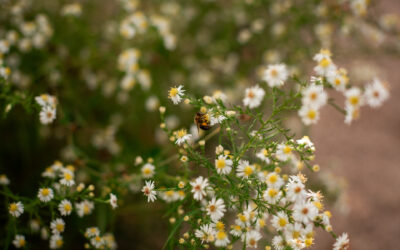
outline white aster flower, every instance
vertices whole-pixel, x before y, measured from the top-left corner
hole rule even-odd
[[[62,236],[59,234],[53,234],[50,238],[49,244],[50,249],[59,249],[63,246],[64,242]]]
[[[247,179],[253,174],[255,170],[255,166],[254,165],[250,165],[248,161],[242,160],[240,160],[239,163],[239,165],[237,169],[237,176],[240,177]]]
[[[53,234],[60,234],[64,232],[65,228],[65,223],[62,218],[58,218],[54,220],[53,220],[50,225],[51,230]]]
[[[25,247],[26,243],[25,236],[23,235],[16,234],[14,239],[12,243],[13,243],[13,245],[17,248],[21,248]]]
[[[218,247],[226,247],[230,242],[230,241],[227,234],[224,230],[219,230],[221,231],[217,231],[215,235],[215,246]]]
[[[277,147],[277,149],[276,156],[278,160],[283,161],[291,160],[294,156],[292,152],[293,150],[292,146],[284,144],[279,144]]]
[[[318,210],[314,205],[309,202],[304,202],[302,203],[298,203],[294,205],[293,210],[293,217],[295,221],[302,223],[307,224],[310,222],[314,221],[315,218],[318,214]]]
[[[224,201],[221,199],[216,199],[214,196],[211,201],[208,204],[206,208],[207,214],[210,216],[211,220],[215,222],[221,219],[226,211]]]
[[[75,204],[76,210],[77,213],[79,217],[83,217],[83,216],[91,214],[93,209],[94,209],[94,203],[90,201],[86,200],[83,201]]]
[[[38,193],[38,197],[40,200],[40,201],[44,202],[48,202],[53,199],[54,195],[54,193],[52,189],[50,188],[41,188]]]
[[[177,86],[179,87],[174,87],[169,90],[169,93],[168,98],[172,100],[172,101],[175,105],[180,103],[184,94],[183,86],[181,85]]]
[[[143,186],[142,191],[148,198],[148,202],[154,202],[156,199],[156,191],[154,190],[155,186],[153,181],[146,181],[145,184],[145,186]]]
[[[260,233],[257,231],[253,230],[246,233],[246,246],[252,248],[257,248],[257,244],[258,242],[262,237]]]
[[[87,228],[85,232],[85,236],[89,238],[97,236],[101,235],[100,234],[100,230],[96,227],[91,227]]]
[[[155,166],[149,163],[147,163],[141,168],[142,176],[145,178],[152,178],[154,176],[155,172]]]
[[[17,217],[19,217],[24,211],[24,207],[22,203],[18,201],[18,202],[11,203],[9,206],[9,212],[12,216]]]
[[[355,87],[345,91],[346,103],[346,105],[356,107],[360,107],[362,104],[363,106],[364,101],[361,90],[359,88]]]
[[[298,113],[301,118],[303,123],[306,125],[316,124],[319,119],[319,110],[311,106],[307,105],[303,105],[299,111],[298,112]]]
[[[274,215],[271,221],[273,227],[277,229],[278,230],[282,230],[286,228],[286,227],[289,223],[288,217],[285,213],[281,211],[282,212],[278,212],[277,215]]]
[[[360,107],[357,106],[347,105],[345,107],[346,114],[345,119],[345,123],[349,125],[351,124],[353,120],[357,120],[359,118],[360,114]]]
[[[232,164],[233,164],[232,160],[229,159],[228,160],[226,155],[220,155],[219,154],[218,159],[215,160],[215,164],[218,174],[225,174],[225,175],[230,173],[232,168]]]
[[[298,143],[296,144],[302,145],[306,148],[308,148],[312,150],[310,151],[315,151],[315,148],[313,143],[308,136],[304,136],[300,139],[295,141]]]
[[[200,239],[201,239],[202,242],[210,242],[214,241],[216,232],[214,228],[209,224],[205,224],[207,225],[203,225],[198,229],[196,229],[195,234],[196,237]]]
[[[90,243],[97,249],[102,249],[105,243],[104,238],[98,235],[96,236],[92,238],[91,237]]]
[[[276,64],[272,65],[269,65],[267,69],[264,71],[263,80],[267,82],[267,84],[271,87],[278,87],[282,86],[287,79],[289,75],[288,71],[285,64]]]
[[[311,85],[302,91],[302,101],[303,105],[306,105],[314,107],[316,109],[318,109],[326,104],[327,100],[327,95],[325,91],[324,90],[322,85]]]
[[[42,107],[49,106],[54,108],[57,103],[57,99],[55,97],[48,94],[43,94],[39,96],[37,96],[35,97],[35,101]]]
[[[112,193],[110,193],[110,198],[109,200],[110,204],[112,207],[114,209],[118,207],[117,200],[117,196]]]
[[[327,76],[327,81],[337,90],[342,92],[345,91],[347,85],[349,80],[346,70],[342,69],[340,69],[336,71],[331,71]]]
[[[61,184],[69,187],[73,186],[75,184],[74,177],[74,172],[71,171],[67,169],[63,169],[61,174],[60,175],[61,179],[62,178],[60,181]]]
[[[350,245],[347,233],[344,233],[336,239],[336,241],[333,246],[333,250],[348,250],[350,247]]]
[[[285,245],[285,241],[282,236],[278,235],[274,237],[273,236],[272,243],[272,244],[276,250],[284,250],[286,243]]]
[[[292,177],[289,179],[289,183],[287,185],[287,189],[286,196],[289,201],[293,202],[297,202],[304,201],[306,197],[306,192],[305,187],[303,183],[299,181],[295,181],[295,180],[292,175]]]
[[[183,129],[179,130],[175,132],[176,138],[177,138],[175,143],[180,146],[181,145],[187,141],[191,139],[192,135],[187,133],[187,130],[186,129]]]
[[[46,125],[53,122],[55,120],[56,116],[56,109],[50,106],[44,106],[39,114],[40,120],[40,122],[45,125]]]
[[[245,93],[245,97],[243,100],[243,104],[251,109],[260,106],[265,94],[265,91],[257,85],[256,86],[249,88],[246,89]]]
[[[267,157],[269,157],[269,153],[267,149],[263,149],[257,153],[256,156],[263,161],[268,164],[270,163],[270,159]]]
[[[273,187],[279,189],[284,183],[283,179],[275,172],[272,172],[268,174],[266,178],[266,182],[268,185],[268,187]]]
[[[203,178],[203,176],[199,176],[198,178],[191,182],[190,183],[192,187],[191,193],[192,191],[195,200],[202,200],[205,195],[206,197],[206,189],[208,186],[208,180],[207,178]]]
[[[270,187],[271,188],[269,188],[263,192],[263,199],[269,203],[272,204],[276,204],[278,202],[282,195],[282,192],[278,189]]]
[[[70,201],[66,199],[62,200],[58,206],[58,210],[59,209],[61,215],[64,216],[70,215],[72,211],[72,205]]]
[[[374,108],[381,106],[383,102],[387,100],[389,97],[389,92],[386,86],[378,79],[374,79],[374,81],[368,85],[367,86],[364,93],[365,99],[368,105]]]

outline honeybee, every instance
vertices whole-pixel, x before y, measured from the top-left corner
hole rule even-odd
[[[211,128],[209,116],[208,114],[197,112],[195,117],[194,120],[195,124],[196,124],[198,129],[201,128],[199,129],[205,130],[209,130]]]

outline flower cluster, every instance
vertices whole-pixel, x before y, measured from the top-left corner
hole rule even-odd
[[[42,95],[35,97],[36,102],[40,105],[41,109],[39,116],[40,118],[40,122],[45,125],[52,123],[56,118],[56,114],[57,108],[56,110],[57,102],[57,98],[48,94],[42,94]]]

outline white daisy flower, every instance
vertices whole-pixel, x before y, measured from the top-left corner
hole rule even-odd
[[[230,173],[232,168],[232,164],[233,164],[232,160],[226,158],[228,157],[224,155],[220,155],[219,154],[218,159],[215,160],[215,164],[218,174],[225,174],[225,175]]]
[[[241,237],[243,233],[242,228],[239,224],[234,224],[236,225],[232,225],[231,228],[232,228],[230,232],[230,234],[231,234],[236,237]]]
[[[56,109],[50,106],[44,106],[39,114],[40,120],[40,122],[45,125],[46,125],[53,122],[55,120],[56,116]]]
[[[248,87],[245,91],[245,97],[243,100],[244,106],[246,106],[250,108],[250,109],[255,108],[261,105],[261,103],[263,100],[265,93],[265,91],[257,85],[256,86],[249,88]]]
[[[336,241],[333,246],[333,250],[346,250],[350,248],[350,245],[347,233],[344,233],[336,239]]]
[[[192,191],[195,200],[202,200],[206,195],[206,189],[208,186],[208,180],[207,178],[203,178],[203,176],[199,176],[199,177],[194,180],[195,181],[190,182],[190,183],[192,187],[191,193]]]
[[[318,214],[318,209],[313,205],[309,202],[301,202],[303,203],[298,203],[294,205],[293,210],[293,217],[295,221],[302,223],[307,224],[310,222],[314,221],[315,218]]]
[[[97,236],[101,235],[100,234],[100,230],[96,227],[91,227],[87,228],[85,232],[85,236],[89,238]]]
[[[152,178],[154,176],[155,172],[155,166],[149,163],[147,163],[141,168],[142,176],[145,178]]]
[[[293,176],[289,179],[289,182],[286,187],[287,187],[286,197],[289,201],[294,202],[298,202],[303,201],[306,197],[306,192],[304,184],[299,181],[294,181]]]
[[[175,143],[180,146],[181,145],[187,141],[191,139],[192,135],[187,133],[187,130],[186,129],[183,129],[179,130],[175,132],[176,138],[177,138]]]
[[[306,148],[308,148],[312,150],[310,151],[315,151],[315,148],[313,143],[308,136],[304,136],[300,139],[295,141],[298,143],[296,144],[302,145]]]
[[[105,243],[105,242],[104,238],[98,235],[94,237],[90,240],[90,243],[97,249],[102,249]]]
[[[237,169],[237,176],[240,177],[247,179],[253,174],[255,170],[255,166],[254,165],[250,165],[248,161],[242,160],[240,160],[239,163],[239,165]]]
[[[83,201],[75,204],[76,210],[77,213],[79,217],[83,217],[83,216],[91,214],[93,209],[94,209],[94,203],[90,201],[86,200]]]
[[[180,103],[184,94],[183,86],[181,85],[177,86],[179,87],[174,87],[169,90],[169,93],[168,98],[172,100],[172,101],[175,105]]]
[[[9,212],[12,216],[17,217],[19,217],[24,211],[24,207],[22,203],[18,201],[18,202],[11,203],[9,206]]]
[[[316,54],[313,59],[316,61],[317,61],[318,64],[315,68],[314,66],[314,71],[320,76],[324,76],[326,77],[333,73],[337,71],[337,69],[336,65],[332,62],[331,58],[331,54],[329,50],[321,50],[320,53]]]
[[[211,218],[211,220],[215,222],[221,219],[226,211],[224,201],[221,199],[216,199],[214,196],[211,201],[208,204],[206,208],[207,213]]]
[[[277,215],[274,215],[271,221],[273,227],[277,229],[278,230],[282,230],[286,228],[286,227],[289,223],[288,217],[285,213],[281,211],[282,212],[278,212]]]
[[[65,223],[62,218],[58,218],[54,220],[53,220],[50,225],[51,230],[53,234],[60,234],[64,232],[65,228]]]
[[[266,182],[268,185],[268,187],[272,187],[275,188],[280,189],[280,188],[284,183],[283,179],[276,173],[274,172],[272,172],[268,174],[266,178]]]
[[[273,247],[274,245],[275,250],[284,250],[285,246],[286,246],[285,241],[282,236],[278,235],[274,237],[273,236],[272,243]]]
[[[218,247],[226,247],[230,242],[228,236],[224,230],[219,230],[221,231],[217,231],[215,235],[215,246]]]
[[[342,92],[345,91],[346,87],[348,83],[349,79],[347,76],[347,72],[343,69],[340,69],[336,71],[331,71],[327,76],[327,81],[337,90]]]
[[[206,225],[199,226],[201,227],[195,231],[195,236],[200,239],[201,239],[202,242],[212,242],[214,241],[216,232],[214,228],[210,224],[206,224]]]
[[[374,81],[368,85],[367,86],[364,93],[365,99],[368,105],[374,108],[381,106],[383,102],[387,100],[389,97],[389,92],[386,86],[378,79],[374,79]]]
[[[61,178],[60,183],[61,184],[70,187],[74,185],[75,184],[74,177],[74,172],[71,171],[67,169],[63,169],[60,175]]]
[[[267,149],[263,149],[257,153],[256,156],[257,157],[263,161],[267,164],[271,163],[270,162],[270,159],[267,157],[269,157],[269,153]]]
[[[267,69],[264,71],[263,80],[266,81],[270,88],[271,87],[278,87],[282,86],[287,79],[289,75],[289,73],[287,69],[285,64],[275,64],[273,65],[269,65]]]
[[[278,202],[282,195],[282,192],[278,189],[271,187],[269,188],[263,192],[263,199],[269,203],[272,204],[276,204]]]
[[[55,97],[48,94],[42,94],[42,95],[35,97],[35,101],[42,107],[49,106],[54,108],[57,103],[57,99]]]
[[[50,249],[59,249],[63,246],[64,242],[62,236],[59,234],[53,234],[50,238],[49,244]]]
[[[314,107],[316,109],[318,109],[326,104],[327,100],[327,95],[325,91],[324,90],[322,85],[311,85],[302,91],[302,101],[303,105],[306,105]]]
[[[13,245],[17,248],[21,248],[25,247],[26,243],[25,236],[23,235],[16,234],[14,239],[12,243],[13,243]]]
[[[41,188],[38,193],[38,197],[40,200],[40,201],[44,202],[48,202],[53,199],[54,195],[54,193],[52,189],[50,188]]]
[[[110,194],[110,201],[109,199],[110,204],[112,207],[114,209],[118,207],[117,200],[117,196],[111,193]]]
[[[361,89],[357,88],[358,87],[354,87],[350,89],[345,91],[346,103],[346,105],[355,107],[359,107],[363,105],[364,104],[364,100],[362,94]]]
[[[303,225],[300,223],[296,223],[292,224],[288,224],[285,231],[285,238],[289,240],[292,239],[297,239],[301,238],[301,236],[305,235]]]
[[[62,200],[58,206],[58,208],[62,216],[66,216],[71,214],[72,210],[72,205],[70,201],[66,199],[65,199],[63,200]]]
[[[276,156],[278,160],[283,161],[291,160],[294,156],[292,152],[293,150],[292,146],[288,145],[287,145],[283,143],[278,145],[277,148]]]
[[[347,105],[345,107],[346,114],[345,119],[345,123],[349,125],[351,124],[353,120],[357,120],[359,118],[360,114],[360,107],[357,106]]]
[[[311,106],[305,105],[303,105],[299,111],[298,112],[298,113],[301,118],[303,123],[306,125],[316,124],[319,119],[319,110]]]
[[[262,237],[260,233],[257,231],[253,230],[246,233],[246,246],[252,248],[257,248],[257,244],[258,242]]]
[[[148,198],[148,202],[153,202],[157,199],[156,196],[156,191],[154,190],[155,186],[153,181],[147,181],[146,180],[145,185],[142,189],[142,191]]]

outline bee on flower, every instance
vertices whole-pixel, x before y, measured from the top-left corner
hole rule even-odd
[[[18,202],[14,202],[9,205],[9,213],[13,216],[17,218],[22,214],[23,214],[24,210],[24,206],[19,200]]]
[[[179,87],[172,87],[169,91],[169,93],[168,98],[172,100],[173,104],[179,104],[182,100],[182,98],[184,95],[185,90],[184,90],[182,85],[177,86]]]
[[[285,64],[272,64],[274,65],[269,65],[265,71],[264,70],[263,80],[266,81],[270,88],[271,87],[282,87],[285,82],[288,79],[289,73]]]

